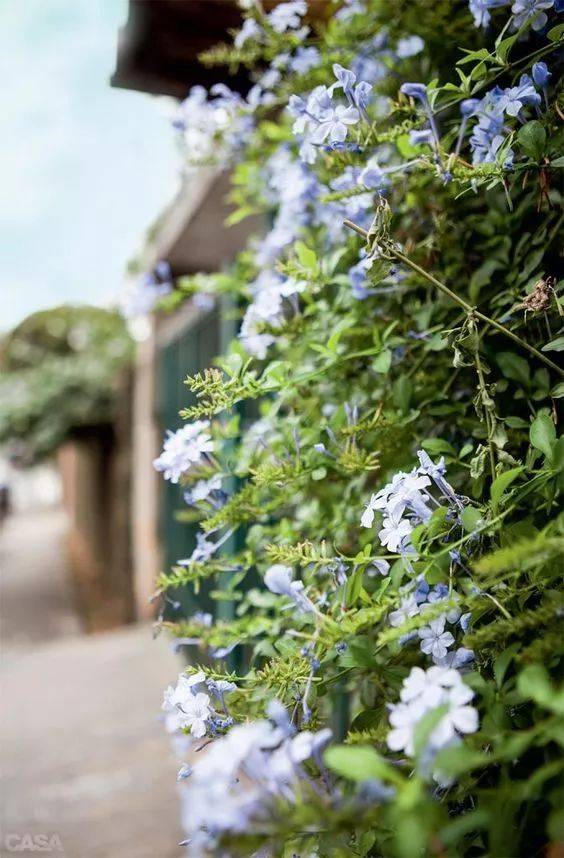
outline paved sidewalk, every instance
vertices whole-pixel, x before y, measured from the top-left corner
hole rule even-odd
[[[153,642],[149,626],[128,627],[117,632],[88,636],[75,635],[79,625],[66,597],[64,560],[58,527],[46,527],[49,516],[42,512],[37,520],[13,521],[0,537],[0,570],[3,580],[2,629],[8,632],[2,647],[0,729],[2,767],[0,855],[8,856],[24,835],[58,835],[64,852],[51,850],[69,858],[175,858],[186,853],[176,845],[183,837],[180,827],[176,779],[177,764],[171,752],[168,737],[157,719],[164,686],[175,678],[179,665],[164,637]],[[23,540],[12,539],[19,526],[29,537]]]
[[[9,516],[0,529],[0,606],[2,651],[4,655],[16,647],[31,645],[80,633],[81,625],[73,606],[70,582],[67,568],[65,543],[66,519],[64,512],[57,509],[39,509]]]

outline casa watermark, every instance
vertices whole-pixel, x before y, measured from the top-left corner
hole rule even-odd
[[[3,838],[3,844],[4,850],[8,853],[63,853],[64,849],[60,835],[57,833],[6,833]]]

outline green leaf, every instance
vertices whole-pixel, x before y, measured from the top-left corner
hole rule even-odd
[[[538,120],[532,120],[520,128],[517,134],[517,140],[521,148],[532,160],[539,161],[544,153],[546,144],[546,132],[544,128]]]
[[[543,452],[549,463],[552,459],[552,448],[556,438],[556,431],[554,423],[548,411],[543,410],[539,412],[531,425],[530,434],[530,442],[534,448]]]
[[[490,282],[493,273],[497,270],[503,267],[503,262],[497,259],[489,258],[473,273],[470,282],[469,290],[470,300],[476,304],[481,289]]]
[[[403,784],[403,778],[370,746],[353,745],[355,746],[336,745],[330,747],[325,751],[324,760],[328,768],[345,778],[358,782],[374,779],[379,779],[399,785]]]
[[[520,466],[509,470],[499,475],[493,482],[491,486],[490,494],[492,506],[492,512],[496,515],[499,505],[499,503],[504,493],[514,480],[523,472],[524,468]]]
[[[385,349],[379,353],[373,361],[371,365],[372,369],[377,373],[386,374],[390,369],[392,357],[392,353],[389,349]]]
[[[413,387],[412,383],[406,375],[402,375],[393,383],[393,395],[394,403],[404,415],[408,413],[410,400],[412,395]]]
[[[360,565],[348,578],[345,591],[345,599],[347,607],[351,607],[358,600],[362,586],[364,567]]]
[[[418,758],[424,751],[432,733],[447,712],[449,707],[445,704],[426,712],[416,725],[414,732],[414,749],[415,757]]]
[[[475,531],[483,522],[482,513],[477,507],[468,506],[462,511],[461,518],[462,524],[466,532],[470,533]]]
[[[294,247],[299,261],[305,269],[314,274],[317,270],[317,257],[315,251],[309,248],[302,242],[300,241],[295,243]]]
[[[551,42],[556,42],[560,40],[564,35],[564,24],[559,24],[548,31],[547,35],[547,39]]]
[[[458,746],[445,749],[438,754],[434,763],[434,769],[442,775],[459,778],[463,774],[470,772],[477,768],[484,767],[492,763],[492,757],[484,752],[471,749],[463,745]]]
[[[563,335],[556,338],[548,343],[542,347],[542,352],[551,351],[564,351],[564,335]]]
[[[439,456],[445,454],[452,456],[456,459],[457,453],[454,447],[448,442],[443,439],[437,438],[427,438],[422,441],[421,445],[424,450],[432,456]]]
[[[557,691],[553,686],[546,670],[541,664],[534,664],[529,666],[519,674],[517,682],[517,688],[519,692],[523,697],[534,700],[540,706],[556,713],[560,715],[564,715],[564,690]]]
[[[498,364],[503,372],[504,376],[518,382],[525,387],[528,388],[530,384],[530,372],[529,365],[526,359],[512,352],[501,352],[496,358]]]
[[[505,64],[510,50],[514,44],[520,34],[521,33],[515,33],[515,34],[506,38],[501,41],[497,47],[496,54],[502,64]]]
[[[520,644],[516,643],[505,649],[495,660],[493,669],[494,671],[494,675],[498,688],[501,688],[509,665],[520,648]]]

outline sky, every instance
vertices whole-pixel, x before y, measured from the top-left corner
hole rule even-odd
[[[3,45],[0,60],[2,134],[0,138],[0,331],[5,331],[34,311],[67,302],[109,305],[120,294],[127,262],[142,248],[144,234],[177,189],[180,164],[169,119],[170,102],[143,94],[109,87],[109,79],[115,67],[118,28],[127,18],[127,0],[0,0],[0,28]]]

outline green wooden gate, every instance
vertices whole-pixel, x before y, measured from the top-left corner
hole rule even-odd
[[[180,410],[195,402],[195,397],[183,382],[186,377],[209,367],[219,351],[220,341],[219,312],[213,311],[190,323],[173,338],[158,350],[156,365],[157,417],[164,435],[166,429],[175,430],[185,424],[179,415]],[[180,559],[190,556],[196,544],[197,525],[179,520],[178,513],[187,508],[183,498],[183,488],[168,481],[161,481],[161,500],[159,514],[159,529],[163,554],[163,566],[166,571]],[[196,610],[211,610],[213,606],[208,594],[209,590],[205,581],[197,601],[190,592],[191,588],[182,588],[172,596],[181,602],[184,616]]]

